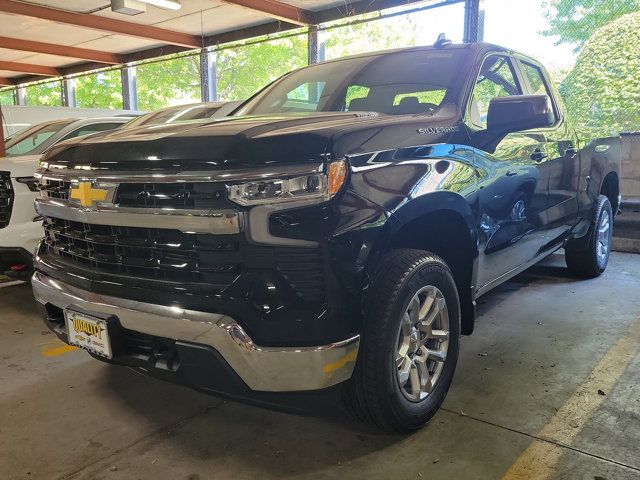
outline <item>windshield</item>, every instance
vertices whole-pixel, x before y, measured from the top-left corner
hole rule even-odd
[[[445,102],[450,89],[459,75],[462,61],[466,58],[466,50],[421,50],[405,51],[351,58],[315,65],[298,70],[279,79],[259,94],[236,114],[241,115],[280,114],[290,112],[315,112],[360,111],[375,112],[393,115],[432,113]]]
[[[33,155],[42,153],[48,146],[47,140],[67,126],[76,121],[72,119],[46,123],[37,125],[15,135],[6,144],[6,152],[7,156],[27,155]]]

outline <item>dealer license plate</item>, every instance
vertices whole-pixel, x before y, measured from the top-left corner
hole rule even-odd
[[[68,337],[68,343],[80,347],[101,356],[111,359],[112,354],[107,322],[102,319],[72,310],[65,310],[65,314]]]

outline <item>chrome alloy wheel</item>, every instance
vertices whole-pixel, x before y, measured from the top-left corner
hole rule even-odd
[[[395,359],[397,371],[397,380],[404,397],[413,402],[419,402],[426,398],[436,385],[441,375],[446,359],[449,341],[449,318],[445,298],[441,291],[434,286],[426,286],[419,290],[411,300],[401,320],[398,336],[398,343]]]
[[[603,209],[598,229],[597,242],[597,246],[596,244],[598,261],[601,265],[605,261],[609,252],[611,236],[611,225],[610,216],[607,210]]]

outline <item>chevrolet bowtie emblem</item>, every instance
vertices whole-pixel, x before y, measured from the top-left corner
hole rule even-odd
[[[70,198],[79,201],[80,205],[87,207],[92,207],[95,202],[104,202],[107,198],[108,190],[99,188],[94,188],[92,182],[79,182],[77,187],[70,190]]]

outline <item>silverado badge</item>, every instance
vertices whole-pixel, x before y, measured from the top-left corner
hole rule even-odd
[[[103,202],[107,200],[107,196],[109,192],[109,189],[99,188],[94,188],[92,182],[79,182],[77,186],[70,189],[69,197],[74,200],[78,200],[80,204],[85,207],[92,207],[95,202]]]

